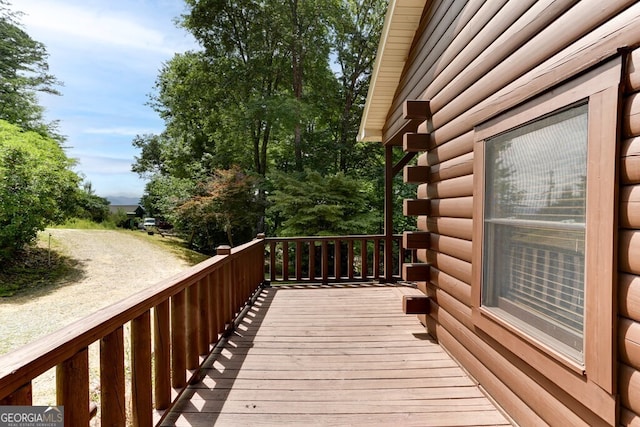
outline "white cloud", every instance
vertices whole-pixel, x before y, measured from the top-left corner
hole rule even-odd
[[[122,158],[105,155],[84,153],[82,154],[77,153],[76,157],[79,161],[78,169],[83,173],[89,176],[93,174],[104,174],[109,175],[130,174],[131,172],[131,166],[133,162],[133,158]]]
[[[60,39],[65,39],[71,44],[77,46],[81,44],[103,45],[107,47],[152,52],[164,55],[169,55],[177,51],[183,50],[187,45],[180,46],[175,43],[173,37],[167,37],[166,32],[144,25],[141,18],[112,10],[99,9],[86,5],[67,4],[45,0],[26,0],[15,6],[25,13],[21,20],[30,30]]]
[[[87,134],[102,135],[108,135],[131,136],[141,135],[148,134],[156,134],[162,131],[159,129],[151,129],[149,128],[145,129],[129,127],[115,127],[113,128],[89,128],[84,130],[83,133]]]

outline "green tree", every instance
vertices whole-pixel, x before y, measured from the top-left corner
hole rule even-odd
[[[63,139],[56,131],[57,123],[45,123],[43,116],[43,108],[38,104],[37,93],[43,93],[60,95],[56,87],[61,84],[49,71],[47,60],[48,56],[45,46],[41,43],[31,38],[22,28],[18,21],[19,13],[13,12],[9,9],[10,4],[5,0],[0,0],[0,66],[0,118],[17,125],[26,130],[33,130],[44,136],[53,137],[59,141]]]
[[[316,171],[322,176],[333,176],[340,170],[360,187],[353,194],[367,194],[368,202],[361,205],[368,215],[372,209],[382,218],[382,206],[371,193],[381,189],[376,184],[382,174],[383,152],[381,147],[355,142],[359,119],[364,103],[379,33],[381,29],[386,3],[380,0],[277,0],[270,2],[251,0],[186,0],[189,9],[180,22],[200,43],[203,50],[176,55],[160,72],[151,104],[165,121],[166,127],[162,134],[138,136],[132,143],[142,151],[132,169],[151,180],[144,197],[154,206],[163,206],[162,215],[175,215],[184,198],[171,207],[161,192],[173,192],[161,184],[169,178],[190,181],[194,187],[209,180],[212,171],[238,165],[241,169],[258,177],[255,209],[261,210],[266,204],[266,188],[280,179],[270,179],[279,172],[306,174],[303,170]],[[186,227],[207,228],[208,224],[178,221]],[[283,220],[285,212],[274,209],[259,214],[276,215]],[[366,226],[352,228],[349,233],[371,226],[367,221]],[[205,215],[193,215],[190,220],[205,219]],[[277,217],[266,222],[279,223]]]
[[[333,47],[337,65],[339,69],[337,76],[339,84],[337,107],[334,111],[333,125],[336,141],[337,162],[341,171],[345,172],[370,168],[376,161],[375,156],[384,156],[381,147],[373,147],[369,144],[357,143],[356,138],[360,120],[364,108],[378,43],[383,26],[386,3],[378,0],[343,0],[341,11],[335,18]]]
[[[303,173],[293,174],[276,174],[274,181],[275,189],[269,199],[271,203],[270,210],[274,217],[278,217],[282,219],[281,223],[274,224],[278,235],[289,236],[314,235],[339,235],[365,233],[372,233],[376,228],[378,220],[376,213],[371,210],[370,199],[370,191],[366,191],[366,185],[362,182],[347,176],[340,172],[323,176],[318,172],[306,169]]]
[[[70,169],[74,164],[65,154],[56,141],[31,131],[25,131],[0,119],[0,259],[6,259],[34,240],[38,232],[51,223],[62,221],[74,205],[73,201],[78,191],[79,177]]]
[[[86,181],[81,184],[80,188],[78,188],[75,202],[76,208],[74,216],[90,220],[96,222],[103,222],[109,218],[109,208],[110,202],[105,198],[99,196],[94,193],[91,182]]]

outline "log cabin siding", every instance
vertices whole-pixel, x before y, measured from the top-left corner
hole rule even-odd
[[[520,425],[611,425],[617,423],[640,426],[640,245],[640,75],[640,49],[628,54],[628,73],[622,77],[627,93],[623,99],[619,164],[620,190],[619,199],[618,269],[617,386],[609,398],[596,384],[584,385],[578,376],[568,376],[561,364],[542,374],[538,363],[528,364],[509,350],[509,343],[490,336],[475,326],[472,314],[473,284],[471,252],[480,249],[473,242],[473,166],[474,128],[485,122],[619,54],[619,49],[640,45],[640,3],[628,0],[551,0],[506,2],[442,1],[428,2],[383,131],[383,143],[395,145],[407,126],[402,117],[402,103],[408,99],[430,99],[430,119],[419,125],[418,132],[430,133],[429,149],[418,156],[418,165],[429,167],[429,180],[418,186],[417,197],[429,200],[428,215],[418,217],[418,229],[432,233],[429,249],[417,251],[419,260],[432,264],[428,282],[417,283],[433,300],[431,314],[423,320],[429,331],[485,388]],[[550,380],[555,374],[565,377],[566,389]],[[620,404],[618,410],[611,407],[617,398]]]
[[[618,330],[619,380],[621,411],[621,423],[629,425],[640,425],[640,50],[636,49],[628,55],[628,71],[626,89],[627,93],[623,101],[623,139],[620,152],[620,197],[619,224],[620,228],[619,243],[619,266],[620,272],[618,284],[618,313],[619,317]]]

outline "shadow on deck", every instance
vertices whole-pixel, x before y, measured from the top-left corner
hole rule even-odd
[[[509,425],[508,421],[449,355],[431,339],[415,316],[404,316],[400,302],[403,294],[419,292],[409,287],[386,285],[305,286],[266,288],[220,351],[212,353],[202,370],[202,380],[188,388],[161,425],[165,426],[258,425],[381,425],[426,426]]]

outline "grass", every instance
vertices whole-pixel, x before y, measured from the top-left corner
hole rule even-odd
[[[100,230],[116,230],[117,228],[114,222],[110,221],[106,221],[99,223],[84,219],[77,218],[73,218],[68,220],[62,224],[52,226],[51,228],[68,229]]]
[[[167,235],[162,236],[160,233],[155,233],[150,235],[142,231],[122,230],[122,232],[130,233],[137,238],[144,240],[169,251],[190,265],[195,265],[209,258],[209,256],[187,248],[185,241],[179,237]]]
[[[49,250],[49,236],[45,233],[40,233],[36,244],[27,248],[5,264],[0,272],[0,297],[8,297],[42,290],[48,287],[54,287],[59,283],[77,278],[81,273],[77,266],[77,262],[61,253],[57,242],[51,241],[52,246]]]

